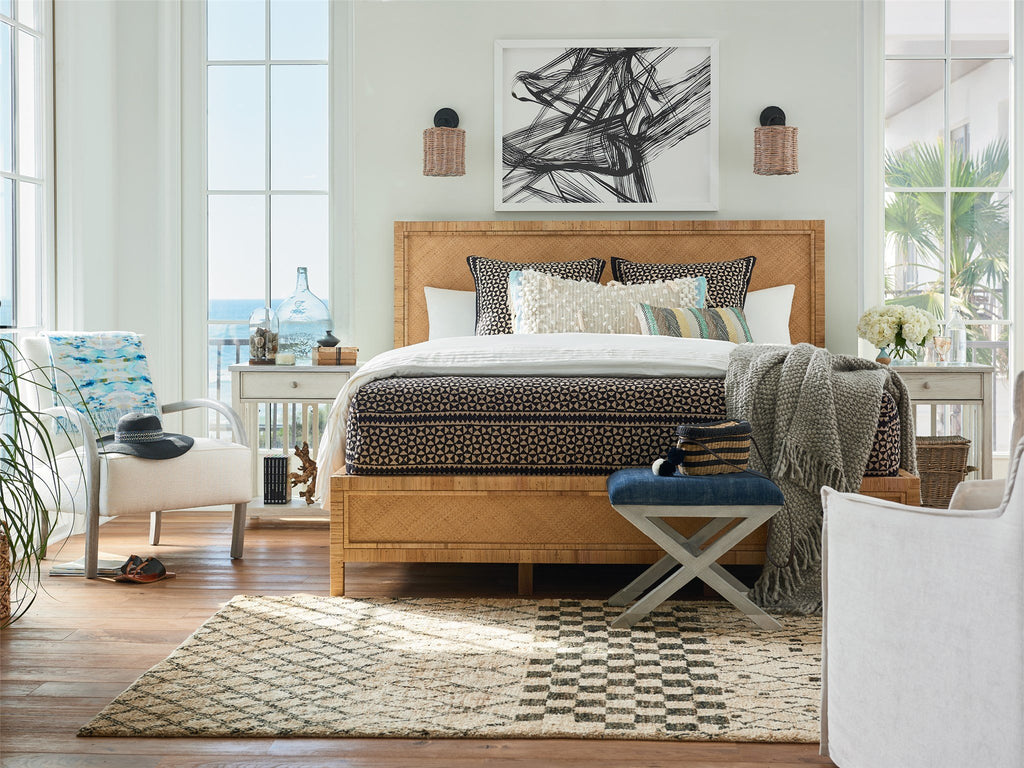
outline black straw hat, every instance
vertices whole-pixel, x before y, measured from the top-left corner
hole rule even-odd
[[[114,434],[97,439],[103,453],[121,453],[149,459],[168,459],[180,456],[189,450],[194,444],[194,439],[189,436],[164,432],[159,417],[149,413],[132,412],[121,417],[117,423]]]

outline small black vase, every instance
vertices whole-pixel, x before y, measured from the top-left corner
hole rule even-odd
[[[317,341],[317,345],[321,347],[335,347],[340,343],[340,339],[339,339],[333,335],[332,330],[328,330],[323,338],[322,338]]]

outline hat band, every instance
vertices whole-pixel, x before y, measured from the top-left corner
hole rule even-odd
[[[115,441],[122,443],[137,443],[154,442],[164,439],[164,432],[162,430],[135,431],[121,432],[115,432]]]

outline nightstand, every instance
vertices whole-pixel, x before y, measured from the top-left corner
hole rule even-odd
[[[259,429],[259,403],[284,403],[285,417],[282,426],[282,444],[290,456],[296,443],[309,442],[311,456],[315,456],[320,438],[319,421],[319,406],[332,404],[349,378],[357,369],[358,365],[334,366],[294,366],[237,364],[230,367],[232,386],[232,404],[243,420],[251,448],[253,475],[253,500],[248,507],[253,517],[272,516],[286,510],[291,515],[298,510],[306,510],[311,515],[326,516],[317,504],[308,505],[296,493],[289,505],[267,505],[263,504],[260,450],[269,451],[270,433],[265,433],[261,441]],[[298,419],[288,418],[289,411],[300,409]],[[292,433],[291,425],[293,420],[299,421],[300,427]]]
[[[936,406],[957,404],[974,406],[978,415],[973,418],[964,417],[964,432],[974,433],[964,435],[972,440],[973,460],[979,468],[981,479],[992,478],[993,408],[993,367],[980,365],[954,366],[950,365],[920,364],[892,367],[905,382],[914,405],[925,404],[931,406],[930,434],[935,434],[936,420]]]

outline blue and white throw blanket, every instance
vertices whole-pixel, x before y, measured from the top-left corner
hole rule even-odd
[[[50,361],[53,368],[53,386],[59,400],[84,413],[91,414],[99,435],[112,434],[120,417],[130,412],[152,413],[159,416],[160,412],[141,338],[138,334],[126,332],[47,333]],[[60,424],[71,431],[76,429],[62,419]]]

